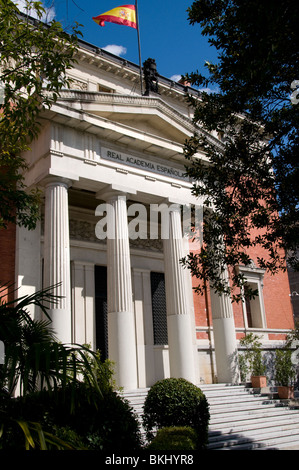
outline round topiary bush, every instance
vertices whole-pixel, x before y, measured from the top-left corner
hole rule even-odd
[[[160,381],[151,387],[145,400],[143,418],[143,423],[147,438],[150,442],[154,436],[154,430],[172,426],[188,426],[193,428],[196,432],[198,436],[198,448],[205,448],[208,439],[209,407],[207,400],[201,389],[183,378],[168,378]]]
[[[158,431],[152,442],[148,445],[147,450],[154,451],[192,451],[197,450],[198,446],[198,436],[196,432],[193,428],[189,427],[168,427],[160,429]]]

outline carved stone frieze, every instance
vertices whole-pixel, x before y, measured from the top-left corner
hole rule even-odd
[[[135,248],[152,251],[158,252],[162,252],[163,250],[163,244],[162,240],[158,239],[149,239],[151,238],[144,239],[138,238],[134,240],[130,238],[130,247]]]
[[[70,85],[71,89],[76,90],[87,91],[88,89],[88,87],[87,82],[82,81],[77,79],[73,79],[73,77],[70,81]]]
[[[80,220],[71,218],[70,221],[70,228],[69,226],[70,234],[70,238],[74,240],[79,240],[93,242],[105,243],[105,240],[100,240],[96,237],[95,230],[95,225],[97,225],[93,222],[88,221],[84,220]]]
[[[102,240],[98,239],[95,232],[96,222],[93,222],[85,220],[70,218],[69,227],[70,235],[70,239],[91,242],[95,242],[102,243],[106,244],[106,240]],[[163,245],[161,239],[153,239],[147,238],[145,239],[139,238],[135,239],[131,239],[129,240],[131,248],[157,252],[163,252]]]

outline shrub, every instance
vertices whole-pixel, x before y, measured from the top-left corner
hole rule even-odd
[[[198,436],[195,430],[190,427],[166,427],[158,430],[157,434],[154,438],[152,442],[147,446],[147,449],[153,451],[158,451],[162,450],[171,451],[169,450],[178,451],[197,450],[198,444]]]
[[[247,334],[247,335],[240,339],[240,346],[244,347],[244,352],[239,354],[239,364],[241,379],[241,381],[246,381],[248,375],[252,376],[256,376],[265,375],[266,371],[266,366],[264,363],[261,348],[262,344],[259,340],[259,336],[252,333]]]
[[[282,386],[290,386],[294,381],[296,377],[296,373],[294,363],[293,365],[291,357],[292,353],[292,350],[277,349],[275,353],[275,381],[277,385]]]
[[[196,432],[198,436],[199,448],[203,448],[206,446],[208,434],[208,424],[210,416],[208,403],[204,394],[200,389],[186,380],[181,378],[171,378],[161,380],[151,387],[146,398],[144,406],[143,421],[148,441],[155,437],[153,432],[155,428],[159,429],[172,426],[185,426],[192,427]]]
[[[13,423],[14,417],[29,422],[39,422],[44,431],[58,437],[77,449],[98,450],[106,452],[113,452],[136,451],[140,449],[140,435],[138,422],[128,402],[111,389],[104,392],[102,397],[85,384],[81,383],[77,387],[75,394],[75,404],[71,407],[71,396],[74,392],[73,387],[56,393],[45,391],[14,399],[7,400],[5,405],[6,411]],[[5,426],[0,443],[3,450],[24,449],[24,436],[18,426]],[[4,408],[3,401],[0,413]]]

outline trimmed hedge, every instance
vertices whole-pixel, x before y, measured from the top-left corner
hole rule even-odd
[[[166,427],[159,430],[151,443],[147,446],[147,450],[154,451],[189,451],[198,450],[198,436],[195,430],[190,427]]]
[[[154,430],[166,427],[181,426],[185,426],[193,428],[196,432],[198,437],[198,448],[205,449],[208,439],[208,425],[210,417],[209,406],[205,396],[201,390],[190,382],[182,378],[170,378],[161,380],[152,386],[149,391],[144,404],[143,423],[147,438],[150,442],[154,436]]]

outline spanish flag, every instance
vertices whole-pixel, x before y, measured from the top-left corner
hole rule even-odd
[[[91,18],[100,26],[105,26],[105,21],[119,24],[132,27],[137,29],[135,6],[133,5],[124,5],[115,8],[111,10],[96,17]]]

